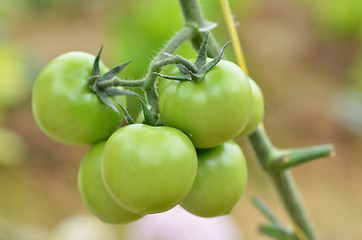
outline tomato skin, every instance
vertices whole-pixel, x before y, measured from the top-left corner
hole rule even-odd
[[[198,158],[198,172],[193,186],[189,193],[181,203],[181,206],[192,214],[203,217],[214,217],[229,214],[240,198],[246,186],[247,178],[247,171],[245,158],[239,146],[234,141],[230,141],[216,147],[209,149],[201,149],[197,150]]]
[[[186,195],[192,186],[196,175],[197,167],[197,160],[196,151],[189,138],[183,133],[176,129],[168,127],[156,127],[140,124],[134,124],[123,127],[115,132],[109,139],[106,144],[104,151],[102,163],[102,174],[106,187],[113,197],[124,208],[132,212],[140,214],[153,213],[157,213],[169,210],[178,204]]]
[[[105,187],[103,181],[101,174],[101,162],[103,150],[104,150],[105,142],[101,142],[90,149],[83,158],[78,173],[78,185],[79,191],[83,200],[91,212],[103,221],[109,223],[125,223],[132,222],[144,216],[142,215],[135,214],[125,210],[118,205],[114,199],[110,196]]]
[[[96,94],[89,89],[87,79],[91,76],[93,63],[95,57],[90,54],[82,52],[70,52],[62,55],[51,61],[42,71],[37,78],[33,88],[32,99],[32,108],[34,117],[38,125],[43,132],[51,138],[61,143],[72,145],[90,145],[107,139],[117,128],[119,124],[120,118],[111,108],[102,103]],[[125,105],[125,96],[118,96],[110,99]],[[100,67],[101,74],[108,70],[101,62]]]
[[[250,117],[248,123],[241,133],[239,134],[237,138],[242,138],[247,136],[251,134],[263,120],[265,108],[264,105],[264,101],[262,92],[258,85],[251,79],[249,77],[250,84],[252,89],[253,97],[252,109]]]
[[[159,87],[159,92],[160,98],[159,103],[160,115],[162,120],[165,125],[174,127],[191,134],[191,138],[196,148],[209,148],[214,147],[222,143],[235,138],[240,133],[247,123],[251,111],[252,97],[251,88],[248,80],[245,74],[238,66],[231,62],[222,59],[218,64],[211,69],[200,82],[183,82],[167,80],[162,80]],[[174,75],[181,75],[179,72]]]

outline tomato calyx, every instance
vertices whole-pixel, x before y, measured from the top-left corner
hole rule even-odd
[[[139,100],[141,104],[141,105],[144,118],[143,124],[148,125],[153,127],[157,127],[164,126],[164,125],[165,124],[156,122],[151,112],[147,106],[147,105],[140,97]],[[128,125],[136,124],[138,123],[134,120],[125,107],[120,104],[118,104],[121,108],[124,114],[125,119]],[[184,134],[190,138],[192,137],[191,133],[178,129],[179,130],[184,133]]]
[[[165,126],[163,125],[165,124],[156,122],[151,112],[147,106],[147,105],[140,97],[139,100],[141,104],[141,105],[144,118],[144,124],[151,126],[157,127],[160,126]],[[125,107],[124,108],[121,104],[117,104],[121,107],[125,117],[125,119],[128,125],[135,124],[137,123],[131,116]],[[184,134],[190,138],[192,137],[192,134],[186,131],[178,129],[179,130],[183,132]]]
[[[88,83],[89,89],[95,93],[103,103],[109,107],[120,116],[118,109],[110,101],[108,97],[118,95],[130,95],[142,97],[136,93],[132,91],[120,88],[110,87],[106,87],[104,88],[100,87],[100,83],[117,79],[116,76],[119,73],[131,62],[131,60],[112,68],[109,71],[102,75],[100,74],[99,65],[100,58],[103,47],[102,45],[93,63],[92,76],[88,78]]]
[[[140,98],[139,99],[140,103],[141,103],[143,114],[144,114],[145,124],[152,126],[156,126],[156,123],[154,118],[153,117],[151,112],[148,108],[144,101]]]
[[[160,77],[172,80],[200,82],[204,77],[206,73],[210,70],[218,63],[219,63],[223,56],[225,49],[231,42],[227,42],[222,48],[217,56],[211,61],[207,64],[207,45],[208,35],[206,35],[199,49],[197,58],[194,64],[178,55],[173,56],[173,55],[167,53],[163,53],[167,58],[161,61],[160,60],[160,64],[164,63],[164,65],[169,64],[175,64],[178,69],[184,74],[180,76],[171,76],[162,74],[155,72],[153,73]]]
[[[161,126],[165,126],[161,123],[156,122],[151,112],[147,106],[147,105],[140,97],[139,99],[141,105],[144,118],[144,124],[155,127]],[[121,104],[117,104],[121,107],[125,117],[125,119],[128,125],[135,124],[136,124],[136,122],[131,116],[125,107],[124,108]],[[183,132],[184,134],[190,138],[192,137],[191,133],[178,129],[179,130]]]
[[[153,117],[151,112],[148,108],[145,102],[140,98],[139,99],[139,100],[141,104],[142,110],[144,117],[144,123],[147,125],[152,126],[156,126],[156,123],[154,118]],[[130,125],[133,124],[137,123],[136,122],[131,116],[126,109],[126,108],[120,104],[118,105],[122,108],[125,118],[126,122]]]

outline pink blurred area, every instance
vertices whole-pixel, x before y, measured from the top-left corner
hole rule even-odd
[[[237,225],[230,216],[223,216],[209,219],[207,218],[198,217],[189,213],[179,206],[177,206],[169,211],[158,214],[148,215],[137,221],[131,224],[130,224],[126,240],[137,240],[141,239],[146,240],[195,240],[193,239],[202,240],[242,240],[241,229],[240,231]]]

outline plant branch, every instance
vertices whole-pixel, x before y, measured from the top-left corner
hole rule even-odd
[[[249,140],[254,149],[259,161],[267,173],[271,178],[280,196],[294,223],[296,233],[300,239],[317,239],[317,238],[312,228],[309,220],[303,207],[303,205],[292,176],[290,172],[287,168],[319,157],[330,156],[333,151],[332,145],[324,145],[313,147],[298,149],[280,150],[272,146],[263,128],[258,126],[258,129],[249,136]],[[285,157],[289,155],[289,161],[285,162]]]
[[[199,2],[196,0],[179,0],[179,4],[181,8],[185,21],[185,25],[188,25],[193,26],[198,29],[201,29],[205,27],[207,23],[203,16]],[[215,38],[210,34],[209,37],[209,43],[208,54],[211,58],[217,56],[220,50],[220,47],[217,42]],[[198,49],[203,41],[207,33],[208,32],[198,31],[191,40],[192,45],[196,49]]]
[[[275,216],[264,202],[258,198],[254,197],[252,197],[252,201],[258,208],[267,218],[267,219],[273,223],[279,223],[278,219]]]
[[[172,56],[161,60],[159,61],[154,63],[155,68],[160,68],[163,66],[169,65],[172,64],[180,64],[184,66],[189,70],[195,73],[196,73],[197,70],[191,62],[178,55],[174,56]]]
[[[278,240],[299,240],[298,238],[293,231],[288,231],[288,230],[283,228],[279,225],[278,225],[271,223],[272,224],[263,225],[259,228],[259,232],[263,234]]]
[[[305,148],[285,150],[283,155],[280,161],[276,162],[275,164],[277,168],[282,169],[280,170],[285,169],[297,166],[303,163],[323,157],[327,157],[332,156],[334,155],[334,151],[333,146],[329,144],[325,144],[325,145],[314,146]]]
[[[155,82],[158,76],[153,72],[160,72],[163,66],[157,66],[156,63],[164,58],[164,53],[168,53],[173,54],[183,43],[194,35],[196,31],[196,29],[189,26],[185,26],[182,30],[177,33],[165,46],[160,52],[152,61],[150,65],[150,68],[144,80],[145,81],[143,87],[144,91],[145,91],[148,103],[151,105],[151,111],[153,118],[157,121],[159,109],[158,108],[158,95],[156,91]]]
[[[267,224],[263,224],[259,229],[259,232],[270,237],[280,240],[298,240],[297,236],[296,236],[294,231],[283,226],[282,224],[275,216],[266,204],[261,200],[255,197],[252,197],[252,201],[256,206],[267,218],[267,219],[271,222]]]
[[[160,66],[156,65],[157,62],[161,60],[165,57],[164,53],[168,53],[171,54],[175,52],[183,43],[194,35],[196,31],[195,29],[189,26],[185,26],[182,30],[177,33],[176,34],[165,46],[160,52],[152,61],[150,65],[150,69],[148,73],[145,78],[145,83],[143,88],[144,88],[146,92],[154,83],[157,77],[154,73],[154,72],[158,72],[160,71],[162,66]]]

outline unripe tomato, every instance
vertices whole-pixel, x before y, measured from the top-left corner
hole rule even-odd
[[[253,132],[257,127],[262,120],[264,116],[264,109],[265,111],[263,95],[259,87],[253,80],[249,78],[253,96],[252,108],[250,117],[248,123],[241,133],[239,135],[237,138],[241,138],[247,136]]]
[[[170,126],[180,129],[191,134],[191,138],[196,148],[209,148],[214,147],[222,143],[235,138],[247,124],[251,110],[252,100],[252,94],[249,82],[244,72],[235,64],[226,60],[221,60],[218,64],[211,69],[200,82],[162,80],[159,87],[159,91],[160,99],[159,103],[160,115],[164,124]],[[172,75],[182,75],[178,69],[177,73]]]
[[[45,134],[57,141],[65,144],[78,145],[84,145],[93,144],[105,140],[117,129],[120,120],[124,116],[119,116],[109,107],[102,103],[96,94],[89,89],[87,80],[92,74],[93,62],[95,58],[93,55],[82,52],[70,52],[62,55],[51,61],[42,71],[37,78],[33,89],[32,102],[33,115],[38,125]],[[110,99],[111,101],[125,104],[125,96],[117,96]],[[101,74],[107,71],[107,68],[100,62],[100,70]]]
[[[183,133],[175,128],[167,127],[156,127],[140,124],[133,124],[121,128],[112,135],[107,142],[104,150],[102,164],[102,171],[103,177],[106,187],[113,197],[123,207],[132,212],[141,214],[162,212],[170,209],[177,205],[186,195],[192,186],[196,175],[197,167],[197,160],[196,151],[189,138]]]
[[[114,199],[110,196],[105,187],[102,179],[101,172],[101,162],[103,150],[104,150],[105,142],[99,143],[89,150],[82,160],[79,170],[78,175],[78,187],[82,198],[85,203],[91,212],[99,218],[105,222],[112,223],[126,223],[137,220],[144,215],[135,214],[125,210],[118,205]]]
[[[202,217],[214,217],[229,214],[240,198],[245,188],[247,180],[247,170],[245,158],[239,146],[234,141],[230,141],[216,147],[209,149],[197,149],[198,163],[198,172],[193,187],[185,198],[181,203],[181,206],[189,212]]]

